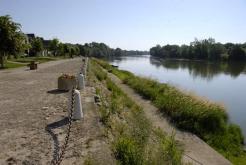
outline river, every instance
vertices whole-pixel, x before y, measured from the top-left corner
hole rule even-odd
[[[127,70],[141,76],[148,77],[158,80],[159,82],[168,83],[181,89],[190,92],[194,93],[199,96],[224,105],[229,115],[230,121],[240,126],[242,130],[245,138],[246,136],[246,63],[240,62],[229,63],[200,61],[183,60],[167,59],[160,59],[152,57],[147,55],[137,56],[130,56],[116,57],[108,59],[111,64],[119,66],[119,69]]]

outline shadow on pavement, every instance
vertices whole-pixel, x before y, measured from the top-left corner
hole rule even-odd
[[[63,91],[58,89],[55,89],[47,91],[47,93],[54,94],[58,94],[67,93],[67,91]]]
[[[48,124],[45,129],[51,136],[54,142],[54,148],[53,155],[53,159],[56,159],[56,157],[59,153],[60,149],[59,148],[59,143],[57,135],[58,137],[58,135],[53,132],[53,129],[55,129],[63,126],[68,124],[69,122],[68,118],[66,117],[58,121]]]

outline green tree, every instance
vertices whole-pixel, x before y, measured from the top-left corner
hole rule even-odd
[[[6,15],[7,16],[0,16],[0,61],[1,67],[4,67],[4,61],[6,56],[11,54],[17,56],[17,54],[24,51],[27,47],[26,39],[25,39],[24,35],[21,31],[21,25],[18,23],[14,22],[10,16]]]
[[[55,38],[50,42],[49,49],[55,57],[56,55],[57,57],[57,54],[59,46],[59,40],[56,38]]]
[[[41,39],[37,37],[38,38],[33,39],[31,43],[31,50],[30,51],[31,55],[37,56],[43,49],[43,43]]]
[[[182,58],[189,58],[189,46],[185,45],[181,45],[180,49],[180,53],[179,57]]]
[[[114,52],[114,55],[117,56],[121,56],[122,54],[122,50],[120,48],[116,48]]]
[[[73,57],[74,56],[79,55],[80,51],[78,46],[72,45],[70,47],[70,54],[69,54],[72,59]]]
[[[213,60],[217,60],[222,59],[223,54],[227,53],[226,52],[226,49],[223,44],[219,43],[215,43],[217,44],[214,44],[210,46],[208,59]]]
[[[160,45],[156,45],[156,46],[151,48],[150,50],[150,54],[154,56],[161,56],[161,52],[160,54],[161,50],[161,46]]]
[[[70,55],[71,50],[71,46],[68,44],[64,44],[64,54],[66,55]]]
[[[79,54],[83,56],[87,56],[88,52],[87,54],[87,47],[84,45],[77,44],[77,45],[79,49]]]
[[[59,43],[58,48],[58,50],[57,55],[60,56],[65,56],[65,44],[61,43]]]
[[[230,48],[228,55],[229,53],[229,60],[244,60],[246,59],[246,55],[245,52],[242,47],[239,47],[241,46],[237,44],[237,45],[232,46],[231,49]]]

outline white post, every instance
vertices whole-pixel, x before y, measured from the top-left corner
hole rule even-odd
[[[83,114],[81,100],[80,92],[77,90],[73,91],[75,92],[75,94],[74,109],[72,119],[77,120],[79,120],[83,118]],[[70,116],[70,112],[72,104],[72,90],[70,90],[69,95],[69,105],[68,113]]]
[[[83,73],[84,77],[84,79],[86,79],[87,69],[88,58],[84,58],[83,59],[82,58],[83,64],[81,68],[81,72]]]
[[[78,81],[78,86],[77,84],[78,89],[83,90],[85,88],[85,84],[84,75],[81,73],[79,73],[77,77]]]
[[[83,69],[83,74],[86,79],[87,70],[86,72],[86,64]]]
[[[86,66],[88,63],[88,57],[86,57]]]
[[[87,69],[87,64],[86,61],[83,67],[83,74],[86,79]]]

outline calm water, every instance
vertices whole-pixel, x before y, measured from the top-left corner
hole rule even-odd
[[[195,94],[209,99],[210,100],[223,104],[226,108],[228,112],[230,117],[230,121],[237,124],[241,127],[245,137],[246,137],[246,63],[217,63],[197,61],[177,60],[160,60],[160,59],[151,57],[146,55],[147,56],[135,56],[119,57],[108,60],[113,64],[119,66],[119,69],[127,70],[141,76],[150,77],[159,81],[171,84],[179,88],[195,93]]]

